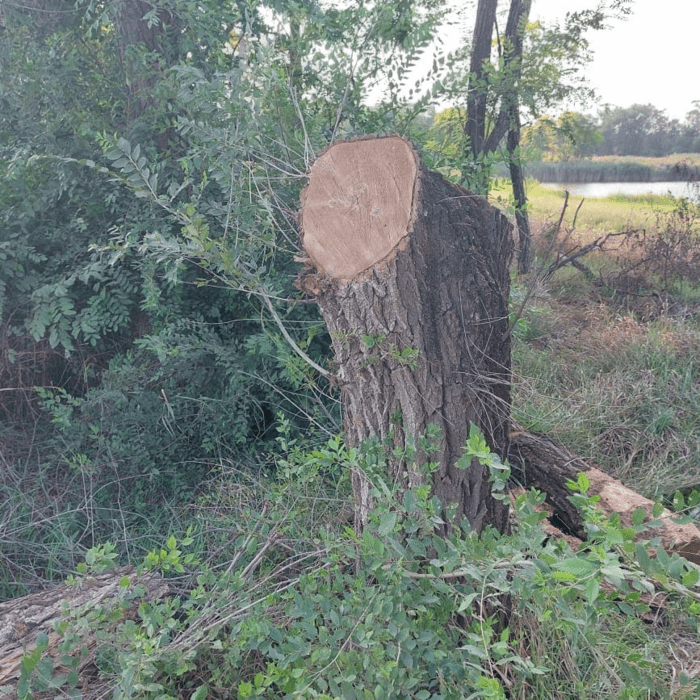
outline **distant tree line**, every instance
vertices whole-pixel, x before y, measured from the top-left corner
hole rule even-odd
[[[542,117],[523,130],[523,146],[527,151],[528,161],[566,161],[606,155],[661,157],[676,153],[700,153],[700,101],[693,101],[693,107],[682,122],[668,117],[665,112],[651,105],[635,104],[629,107],[604,106],[597,116],[586,115],[578,112],[565,112],[557,118]]]

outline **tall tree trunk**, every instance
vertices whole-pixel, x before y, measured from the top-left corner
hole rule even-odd
[[[519,242],[518,262],[520,272],[528,272],[530,264],[530,230],[526,207],[527,201],[525,193],[522,165],[519,153],[520,135],[519,102],[519,83],[522,71],[523,33],[531,8],[531,0],[511,0],[506,26],[502,70],[507,86],[500,96],[501,102],[499,112],[492,125],[491,131],[487,134],[487,102],[491,88],[485,64],[490,58],[493,33],[496,23],[496,12],[497,0],[479,0],[475,23],[467,101],[467,115],[464,128],[469,150],[462,169],[462,181],[476,193],[487,196],[489,189],[489,155],[496,151],[503,138],[507,135],[508,160],[515,203]]]
[[[518,266],[521,273],[527,273],[530,267],[531,247],[531,235],[527,211],[527,199],[525,191],[522,163],[519,150],[521,129],[519,110],[519,83],[522,72],[523,32],[531,7],[531,0],[512,0],[506,28],[506,65],[509,70],[512,83],[511,94],[505,98],[508,127],[507,145],[509,168],[515,205],[516,222],[519,242],[518,253]]]
[[[507,528],[507,506],[492,497],[488,471],[475,461],[466,470],[456,466],[468,437],[470,423],[477,424],[494,450],[505,458],[508,451],[510,392],[510,345],[508,327],[509,266],[512,252],[511,227],[505,216],[487,202],[425,168],[411,144],[398,137],[341,142],[327,149],[314,163],[302,201],[303,246],[310,263],[300,276],[299,287],[316,297],[332,338],[342,395],[346,441],[355,447],[374,435],[388,448],[390,473],[384,478],[406,490],[430,479],[417,465],[422,459],[439,463],[432,477],[432,490],[442,501],[448,523],[466,519],[476,531],[489,524],[504,532]],[[365,526],[372,503],[367,475],[357,469],[353,476],[358,530]],[[441,430],[436,454],[402,458],[403,451],[428,433],[432,424]]]
[[[477,194],[487,195],[489,187],[488,167],[483,164],[486,129],[487,100],[489,91],[487,74],[485,64],[489,61],[492,48],[492,39],[496,18],[497,0],[479,0],[474,29],[467,100],[467,114],[464,129],[468,149],[462,171],[462,182]]]
[[[507,147],[509,158],[509,169],[515,206],[515,213],[519,244],[518,249],[518,268],[520,273],[525,274],[529,272],[531,260],[531,233],[527,211],[527,199],[525,190],[522,163],[519,155],[520,133],[520,122],[517,110],[513,110],[512,117],[514,124],[508,132]]]
[[[179,18],[167,8],[159,8],[155,21],[146,17],[154,8],[154,3],[147,0],[113,0],[112,10],[115,23],[118,54],[123,67],[127,88],[127,119],[130,130],[157,105],[154,91],[164,72],[179,56]],[[147,125],[140,125],[150,131],[157,147],[162,151],[167,149],[175,133],[172,125],[164,121],[166,115],[158,114],[149,119]]]

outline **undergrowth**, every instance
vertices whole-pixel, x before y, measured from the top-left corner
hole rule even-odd
[[[650,498],[670,498],[675,491],[694,488],[700,483],[700,366],[697,359],[700,346],[697,257],[699,228],[697,208],[682,200],[669,212],[656,212],[654,227],[648,230],[623,229],[618,242],[579,258],[580,269],[567,264],[546,280],[544,273],[555,260],[566,260],[595,238],[580,222],[588,204],[582,206],[575,224],[569,217],[555,234],[551,224],[542,227],[533,247],[538,257],[532,279],[515,286],[514,299],[530,295],[514,331],[513,358],[515,373],[513,410],[516,420],[534,431],[549,435]]]
[[[227,698],[246,699],[297,698],[352,699],[413,698],[429,700],[470,699],[695,698],[700,688],[690,680],[691,669],[671,656],[674,635],[695,636],[700,608],[699,571],[677,555],[667,556],[653,537],[654,523],[635,516],[633,527],[623,529],[618,518],[605,519],[597,509],[584,474],[572,485],[572,497],[584,514],[590,541],[577,552],[561,541],[550,539],[542,528],[541,493],[523,493],[514,502],[513,534],[471,533],[467,526],[455,525],[446,538],[436,534],[442,508],[423,486],[401,493],[374,476],[375,510],[361,536],[334,516],[351,468],[383,462],[375,447],[348,450],[338,439],[311,453],[290,449],[276,480],[221,480],[216,526],[207,531],[209,501],[202,502],[203,522],[179,540],[172,536],[146,558],[142,567],[172,576],[177,595],[149,602],[134,576],[123,577],[117,599],[84,609],[67,610],[58,628],[64,673],[42,650],[47,640],[41,637],[38,651],[26,655],[18,694],[23,700],[40,691],[77,692],[86,635],[95,635],[93,691],[116,698]],[[116,565],[116,555],[109,544],[91,551],[70,582],[74,586]],[[465,451],[491,466],[499,482],[504,467],[474,430]],[[228,527],[232,535],[218,556],[205,556],[204,539]],[[653,602],[662,594],[662,612]]]

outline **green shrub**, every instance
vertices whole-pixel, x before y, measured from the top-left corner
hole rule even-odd
[[[294,494],[314,492],[316,501],[330,494],[325,472],[331,460],[346,471],[377,459],[376,449],[346,450],[338,440],[305,457],[294,451],[280,479],[252,484],[242,502],[268,493],[267,506],[251,519],[246,533],[235,527],[229,559],[198,564],[174,538],[149,558],[151,565],[190,568],[193,580],[187,594],[139,605],[137,619],[115,623],[109,611],[74,613],[60,631],[68,641],[78,628],[98,634],[101,681],[118,698],[224,697],[229,698],[421,698],[439,700],[470,698],[633,698],[670,696],[669,631],[644,625],[640,617],[649,611],[649,592],[664,591],[668,615],[677,609],[695,625],[700,608],[697,569],[676,555],[668,557],[655,541],[635,542],[635,537],[654,525],[635,515],[633,528],[621,528],[619,518],[603,519],[582,475],[571,491],[584,514],[590,539],[578,552],[545,534],[537,507],[543,496],[531,491],[516,498],[513,534],[505,536],[489,530],[480,535],[455,527],[446,539],[434,534],[441,508],[423,488],[408,492],[397,502],[389,485],[375,479],[377,509],[361,536],[331,518],[310,528],[311,499],[303,510]],[[467,448],[501,471],[497,459],[472,442]],[[677,691],[698,692],[685,673],[677,674]],[[39,686],[39,679],[27,672],[26,687]],[[139,597],[126,583],[122,598]],[[190,546],[205,533],[184,538]],[[91,558],[98,565],[110,551]]]

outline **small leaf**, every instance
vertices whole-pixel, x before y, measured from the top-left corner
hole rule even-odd
[[[700,573],[697,568],[691,568],[687,573],[683,575],[682,580],[683,585],[687,587],[693,587],[697,584],[700,579]]]
[[[632,515],[632,524],[638,527],[644,524],[646,517],[646,512],[644,508],[640,507],[636,509]]]
[[[194,692],[190,697],[190,700],[205,700],[208,694],[208,686],[204,685],[200,685]]]
[[[587,560],[574,557],[557,562],[554,567],[557,571],[565,573],[575,577],[577,579],[581,579],[590,575],[596,569],[593,563]]]
[[[590,480],[584,472],[580,472],[578,475],[577,483],[581,493],[586,493],[590,486]]]
[[[594,578],[590,578],[586,584],[584,591],[586,598],[590,604],[593,604],[598,598],[600,590],[600,583]]]

